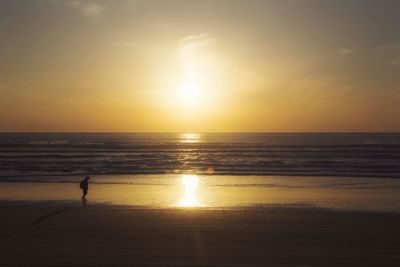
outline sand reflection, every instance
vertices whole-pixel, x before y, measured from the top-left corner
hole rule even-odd
[[[180,202],[176,206],[183,207],[197,207],[201,206],[201,204],[197,196],[197,189],[199,182],[198,176],[194,175],[183,175],[182,178],[181,182],[184,190],[184,195]]]

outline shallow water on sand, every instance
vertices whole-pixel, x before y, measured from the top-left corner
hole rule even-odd
[[[191,175],[142,175],[140,176],[120,176],[111,178],[107,176],[98,176],[92,177],[86,205],[100,204],[115,205],[124,205],[142,208],[207,208],[216,209],[223,208],[236,209],[251,208],[255,207],[260,208],[271,205],[310,207],[344,210],[400,213],[400,181],[396,179],[390,179],[331,177],[290,177],[256,176],[213,176]],[[58,182],[0,182],[0,201],[16,203],[27,203],[44,202],[50,205],[62,202],[66,204],[81,205],[78,177],[72,178],[59,178]],[[120,181],[120,183],[110,182],[111,181]]]

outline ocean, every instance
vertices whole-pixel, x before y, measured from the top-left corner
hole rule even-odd
[[[400,213],[400,151],[400,134],[375,134],[257,133],[154,134],[131,133],[115,134],[96,133],[62,134],[4,134],[0,135],[0,203],[48,203],[45,205],[81,205],[79,182],[85,176],[90,175],[89,203],[147,208],[199,207],[204,208],[246,208],[276,205],[364,211]]]
[[[113,176],[117,175],[172,174],[222,175],[293,176],[360,177],[391,178],[400,178],[400,134],[396,133],[203,133],[197,134],[157,133],[3,133],[0,136],[0,181],[18,181],[35,178],[51,180],[57,177],[71,177],[89,175]]]

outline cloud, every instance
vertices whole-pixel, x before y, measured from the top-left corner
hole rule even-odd
[[[148,23],[150,24],[146,24],[146,27],[154,29],[163,30],[169,29],[173,27],[170,24],[166,23]]]
[[[393,68],[399,69],[400,65],[400,42],[394,42],[386,44],[377,47],[378,51],[380,54],[386,61],[388,65],[389,66]]]
[[[137,6],[143,3],[145,1],[143,0],[131,0],[130,2],[131,6]]]
[[[394,43],[390,43],[378,46],[378,50],[382,52],[384,52],[390,50],[396,50],[400,49],[400,42],[392,42]]]
[[[180,40],[180,45],[183,47],[202,47],[212,45],[214,44],[216,40],[211,34],[207,33],[200,33],[202,34],[194,35],[189,35],[185,37]]]
[[[104,2],[89,0],[75,0],[71,1],[66,1],[66,6],[70,7],[75,9],[84,16],[87,17],[96,17],[101,16],[106,8],[106,6]]]
[[[347,48],[341,48],[338,50],[339,54],[346,56],[347,55],[353,54],[355,51],[355,50]]]
[[[141,46],[137,43],[133,42],[114,42],[110,44],[111,46],[116,47],[136,47]]]

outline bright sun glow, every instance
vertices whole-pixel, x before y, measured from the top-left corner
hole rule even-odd
[[[182,103],[188,107],[194,107],[198,105],[204,92],[203,82],[209,78],[207,64],[205,64],[205,60],[206,56],[203,50],[207,43],[207,40],[197,40],[190,37],[186,42],[182,43],[180,48],[182,81],[180,85],[180,89],[181,99]]]
[[[201,206],[196,194],[197,188],[199,183],[198,178],[196,175],[183,175],[182,178],[182,184],[184,188],[184,195],[181,201],[178,205],[178,206],[183,207],[196,207]]]
[[[193,81],[189,80],[188,81],[184,81],[181,88],[181,94],[182,100],[186,105],[191,106],[195,105],[198,101],[200,96],[200,88],[199,84],[192,80]]]

